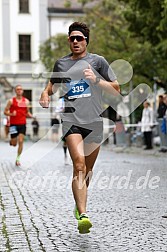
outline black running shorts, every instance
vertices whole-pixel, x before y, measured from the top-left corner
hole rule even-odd
[[[10,128],[10,134],[11,138],[15,138],[20,134],[21,134],[25,135],[26,133],[26,125],[24,124],[22,125],[11,125]]]
[[[63,132],[63,139],[64,141],[66,137],[71,134],[80,134],[84,140],[85,143],[91,143],[93,142],[98,143],[102,142],[103,138],[103,123],[102,121],[99,121],[88,124],[80,124],[76,125],[76,124],[71,126],[72,123],[67,122],[63,122],[62,128]]]

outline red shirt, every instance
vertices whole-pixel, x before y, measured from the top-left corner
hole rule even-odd
[[[12,112],[16,111],[16,116],[10,116],[10,125],[19,125],[26,124],[26,120],[27,110],[26,98],[24,97],[22,97],[22,99],[18,101],[15,96],[12,100],[12,104],[10,108],[10,113],[14,113]]]

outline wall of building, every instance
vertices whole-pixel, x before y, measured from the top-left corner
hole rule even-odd
[[[31,54],[32,61],[34,61],[38,59],[38,55],[39,35],[39,0],[34,1],[30,0],[29,9],[30,13],[28,14],[23,14],[19,13],[19,9],[18,0],[14,0],[10,1],[10,12],[11,40],[11,45],[10,43],[12,55],[11,56],[11,60],[12,62],[16,62],[19,60],[18,55],[18,36],[19,34],[30,35],[32,36],[31,44],[32,52],[32,56]]]
[[[2,31],[2,0],[0,0],[0,62],[2,62],[2,58],[3,46]]]
[[[69,25],[73,22],[73,18],[72,17],[68,17],[69,16],[65,17],[52,17],[51,24],[51,36],[55,36],[57,34],[61,33],[68,34],[68,29]]]
[[[1,64],[3,63],[3,68],[1,65],[1,71],[5,72],[7,71],[11,73],[26,72],[32,71],[32,64],[38,60],[39,60],[39,46],[42,42],[48,38],[48,34],[47,11],[47,0],[35,0],[37,1],[30,0],[30,13],[26,14],[20,14],[19,11],[18,0],[11,0],[13,1],[5,0],[0,0],[0,10],[2,14],[1,18],[2,22],[0,22],[0,27],[1,34],[4,34],[0,38],[3,38],[2,45],[3,51],[3,55],[1,51],[1,56],[0,60]],[[19,57],[18,38],[19,34],[22,35],[31,35],[31,63],[21,63],[21,67],[19,64]]]
[[[30,0],[29,10],[30,10],[28,14],[20,14],[19,11],[18,0],[0,0],[0,75],[5,76],[12,86],[16,86],[17,84],[21,84],[25,90],[32,90],[32,110],[35,115],[39,107],[37,105],[41,91],[44,87],[47,81],[43,79],[33,78],[33,74],[38,67],[37,63],[39,60],[39,45],[43,42],[48,38],[48,31],[47,4],[47,0],[35,0],[37,1]],[[30,62],[19,62],[19,58],[18,37],[19,34],[27,34],[32,36],[31,45],[32,53],[31,51],[32,61]],[[5,117],[3,113],[7,100],[11,97],[11,93],[9,98],[6,96],[7,94],[3,92],[3,87],[1,87],[0,125],[1,127],[0,131],[2,138],[4,134],[3,125],[3,118]],[[31,130],[31,121],[32,120],[28,119],[28,129],[29,135]],[[37,103],[34,105],[35,101]]]
[[[19,0],[0,0],[0,75],[5,76],[12,86],[16,86],[17,84],[21,84],[25,90],[32,90],[32,100],[31,104],[33,113],[39,121],[40,125],[40,136],[44,136],[48,131],[50,127],[50,120],[52,112],[54,111],[57,97],[53,97],[52,107],[47,110],[40,107],[39,102],[39,97],[47,82],[47,79],[39,78],[34,78],[34,75],[44,71],[44,67],[39,64],[39,45],[51,36],[54,36],[59,33],[63,33],[68,34],[68,27],[79,14],[52,13],[49,19],[48,16],[48,0],[30,0],[29,11],[28,15],[19,13]],[[31,46],[31,62],[19,62],[18,35],[32,35]],[[3,87],[0,87],[1,94],[0,121],[0,132],[2,137],[4,133],[2,122],[4,117],[3,112],[7,101],[12,95],[3,93]],[[27,131],[28,135],[32,136],[32,132],[31,119],[27,119]],[[6,96],[10,95],[10,97]]]

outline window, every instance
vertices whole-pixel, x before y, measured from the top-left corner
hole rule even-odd
[[[19,61],[31,61],[31,36],[29,35],[19,35]]]
[[[25,90],[24,88],[24,91],[23,96],[27,98],[30,102],[29,106],[30,104],[30,111],[32,114],[32,90]]]
[[[19,0],[19,12],[22,13],[29,13],[29,0]]]

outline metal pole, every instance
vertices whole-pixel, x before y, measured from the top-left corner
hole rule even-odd
[[[50,40],[52,35],[51,32],[51,17],[52,16],[48,15],[48,19],[49,31],[49,38]],[[50,119],[51,121],[53,111],[52,104],[53,100],[51,95],[50,98]],[[50,51],[51,49],[51,44],[50,45]],[[51,43],[51,41],[49,42]]]
[[[2,124],[1,111],[1,93],[2,91],[0,87],[0,140],[1,138],[1,132]]]
[[[154,77],[153,91],[154,95],[154,105],[153,103],[154,114],[156,117],[157,111],[156,99],[157,95],[157,82],[156,81],[157,77]]]
[[[2,90],[2,85],[0,82],[0,139],[2,139],[2,130],[3,126],[2,117],[2,96],[3,88]]]
[[[134,109],[133,96],[130,96],[130,110],[133,111],[130,116],[130,121],[133,125],[135,122],[135,118]],[[133,82],[131,79],[130,84],[130,93],[133,89]]]

